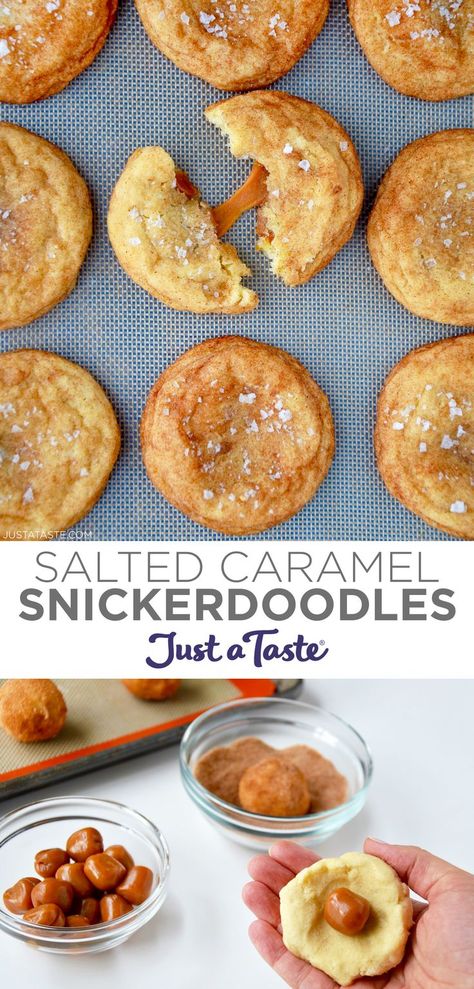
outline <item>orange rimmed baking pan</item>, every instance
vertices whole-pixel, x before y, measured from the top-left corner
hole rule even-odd
[[[191,721],[204,711],[223,702],[246,697],[297,696],[301,688],[301,680],[183,680],[180,690],[173,698],[160,702],[147,702],[134,697],[119,680],[78,680],[67,679],[55,681],[64,695],[68,708],[66,724],[56,739],[37,743],[19,743],[0,729],[0,800],[35,788],[62,780],[154,750],[176,744]]]

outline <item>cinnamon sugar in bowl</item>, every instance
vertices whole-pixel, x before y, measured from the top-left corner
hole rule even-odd
[[[180,765],[183,785],[194,803],[216,828],[236,841],[250,847],[267,848],[281,837],[306,844],[317,844],[327,839],[358,814],[365,803],[372,774],[372,758],[364,740],[355,729],[338,717],[316,706],[284,698],[252,699],[225,702],[197,718],[188,728],[181,742]],[[271,755],[275,755],[296,764],[306,777],[311,798],[310,811],[301,816],[280,817],[246,811],[239,804],[239,781],[245,769]]]

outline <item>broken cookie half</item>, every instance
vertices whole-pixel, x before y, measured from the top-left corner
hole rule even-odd
[[[185,174],[177,170],[170,156],[160,146],[137,149],[130,158],[113,191],[108,214],[109,237],[120,264],[135,282],[171,308],[199,313],[237,313],[250,311],[259,303],[256,293],[242,285],[242,278],[250,273],[232,245],[220,241],[210,207],[201,201],[199,194]]]
[[[336,120],[315,104],[285,93],[268,91],[257,91],[216,103],[205,111],[205,116],[229,138],[231,153],[238,158],[247,157],[259,163],[266,171],[267,195],[258,209],[257,246],[271,260],[273,272],[289,286],[302,284],[327,265],[352,235],[362,207],[363,185],[360,165],[357,153],[348,135]]]
[[[274,273],[291,287],[307,281],[327,264],[352,235],[362,205],[363,188],[358,157],[350,139],[336,120],[315,105],[283,93],[258,91],[217,103],[206,110],[206,117],[230,138],[230,151],[238,157],[248,157],[255,161],[247,181],[225,202],[212,208],[201,200],[199,192],[161,147],[140,148],[131,156],[113,192],[108,215],[109,238],[122,268],[143,288],[172,308],[200,313],[241,313],[254,309],[259,297],[241,281],[251,273],[233,246],[220,240],[245,210],[257,207],[257,247],[269,257]]]

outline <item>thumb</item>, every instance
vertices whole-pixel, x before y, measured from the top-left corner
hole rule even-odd
[[[364,852],[380,858],[392,867],[402,880],[417,894],[427,900],[433,896],[436,886],[446,880],[450,880],[456,875],[464,875],[463,871],[445,861],[418,847],[392,845],[369,838],[364,845]]]

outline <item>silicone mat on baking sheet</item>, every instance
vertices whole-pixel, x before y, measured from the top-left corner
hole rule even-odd
[[[362,158],[367,200],[355,236],[328,267],[305,286],[289,289],[271,274],[267,259],[255,252],[254,215],[243,217],[229,236],[253,271],[252,284],[261,297],[257,311],[238,317],[196,316],[167,309],[138,287],[120,270],[107,239],[106,212],[111,190],[128,156],[138,146],[157,143],[164,146],[200,189],[205,200],[213,204],[226,196],[249,171],[249,162],[234,162],[221,135],[204,119],[203,108],[224,95],[178,69],[152,46],[137,16],[132,0],[122,0],[116,22],[103,50],[92,66],[59,95],[28,107],[2,106],[3,118],[22,125],[55,142],[69,154],[85,178],[93,195],[96,215],[93,244],[74,292],[66,301],[29,327],[1,334],[0,351],[28,346],[54,350],[88,368],[106,389],[118,413],[123,431],[123,448],[117,467],[101,500],[70,536],[94,539],[220,539],[218,535],[196,525],[166,503],[147,480],[139,451],[138,424],[148,391],[159,373],[187,348],[209,336],[237,333],[282,346],[303,362],[329,396],[337,430],[336,460],[318,495],[295,518],[257,538],[280,539],[447,539],[390,498],[377,474],[373,456],[372,435],[376,395],[389,369],[409,350],[424,343],[464,331],[419,319],[406,311],[388,294],[371,264],[365,241],[366,216],[381,176],[400,149],[415,138],[444,128],[474,126],[474,98],[432,104],[405,97],[390,89],[369,66],[349,25],[345,0],[333,0],[327,24],[307,54],[275,87],[317,102],[339,120],[350,133]]]
[[[119,680],[66,679],[55,681],[63,692],[68,708],[67,722],[57,738],[43,742],[27,744],[18,742],[2,731],[0,741],[0,799],[107,765],[153,750],[169,746],[179,741],[187,725],[203,711],[223,702],[251,697],[296,696],[302,687],[300,680],[183,680],[179,691],[173,698],[155,703],[142,701],[132,695]]]

